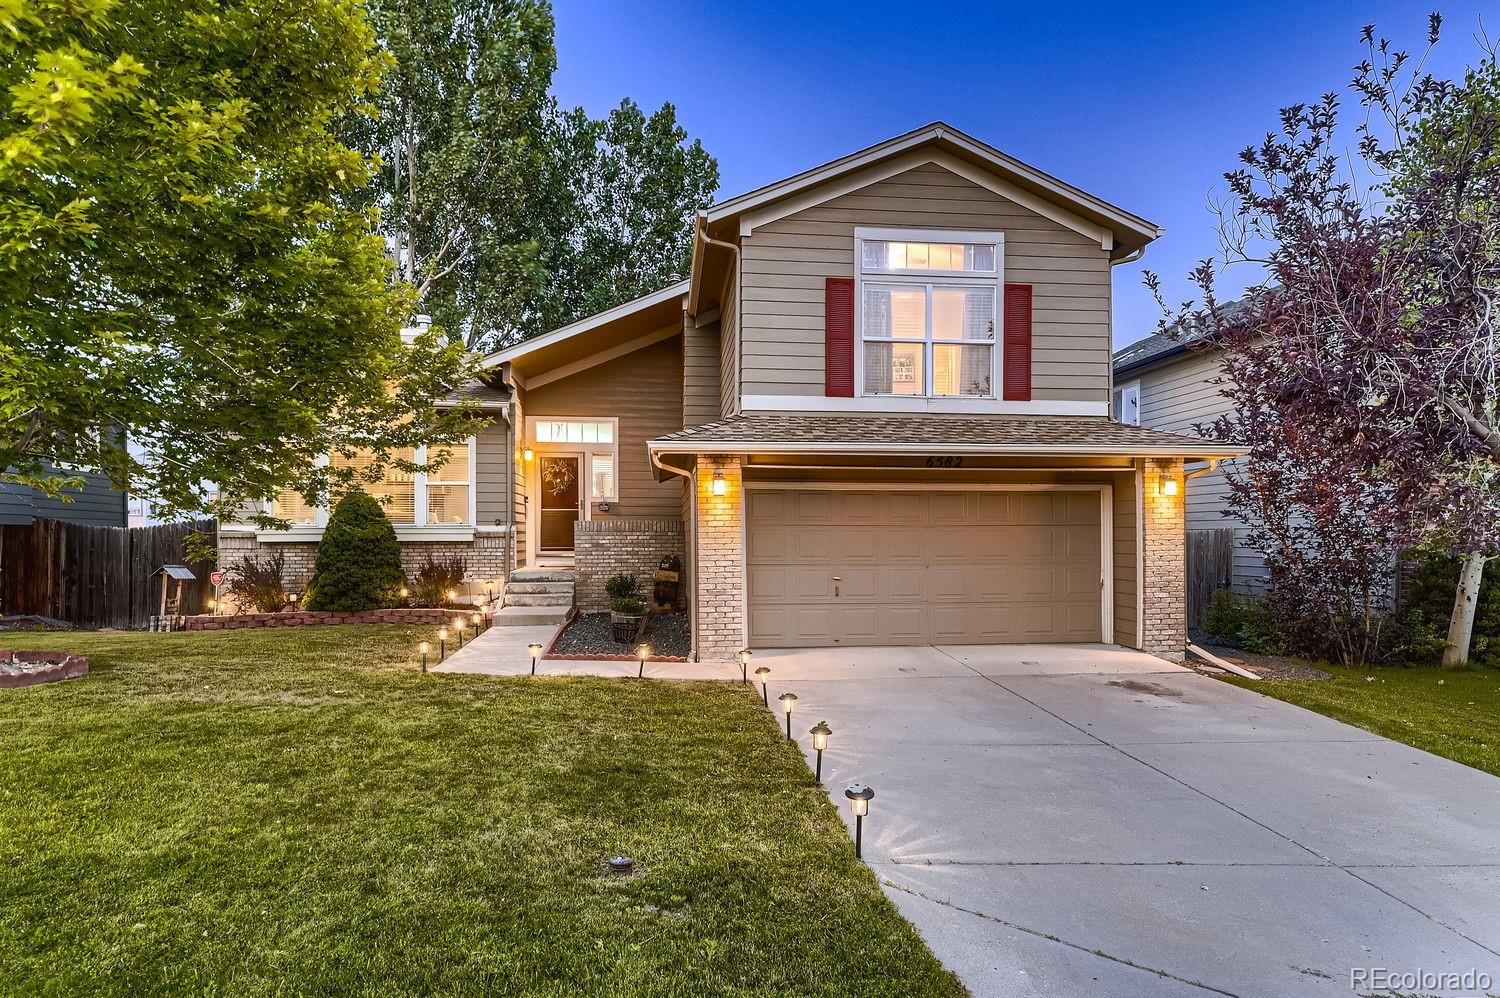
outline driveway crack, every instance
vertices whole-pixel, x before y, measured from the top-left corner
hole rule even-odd
[[[995,915],[966,908],[944,899],[934,897],[882,877],[881,883],[890,888],[949,909],[1002,925],[1008,928],[1070,948],[1078,951],[1202,990],[1209,993],[1236,998],[1241,998],[1235,993],[1118,956],[1063,939],[1055,935],[1025,926]]]

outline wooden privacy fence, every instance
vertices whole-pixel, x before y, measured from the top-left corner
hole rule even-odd
[[[1186,537],[1187,599],[1187,623],[1190,628],[1199,628],[1214,593],[1231,586],[1233,579],[1234,532],[1232,528],[1214,528],[1188,531]]]
[[[157,526],[132,528],[87,526],[40,518],[30,524],[0,526],[0,611],[6,614],[47,616],[81,627],[145,628],[158,605],[159,593],[150,575],[163,564],[185,562],[184,541],[192,533],[203,533],[210,545],[217,546],[217,522],[209,519]],[[211,563],[190,564],[198,580],[183,584],[183,613],[203,611],[213,591],[207,577],[214,567]]]

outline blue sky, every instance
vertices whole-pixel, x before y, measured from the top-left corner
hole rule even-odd
[[[1173,302],[1193,292],[1185,276],[1193,264],[1218,248],[1208,199],[1224,192],[1223,173],[1235,165],[1237,152],[1276,126],[1277,108],[1344,88],[1362,54],[1357,35],[1370,22],[1410,50],[1424,46],[1428,10],[1445,14],[1444,37],[1430,65],[1448,75],[1475,57],[1481,3],[1121,3],[931,4],[630,0],[555,0],[559,65],[555,87],[560,100],[599,115],[628,95],[649,110],[671,100],[684,126],[720,160],[721,199],[801,171],[932,120],[943,119],[1008,153],[1153,221],[1168,230],[1140,263],[1116,268],[1114,284],[1116,346],[1153,331],[1160,313],[1139,280],[1143,266],[1161,273]],[[1500,33],[1500,10],[1491,7],[1490,32]]]

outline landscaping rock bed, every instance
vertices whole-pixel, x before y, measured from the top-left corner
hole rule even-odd
[[[32,651],[15,652],[0,649],[0,689],[16,688],[68,679],[84,677],[88,672],[89,664],[86,657],[67,653]]]
[[[1200,640],[1199,645],[1211,654],[1247,669],[1266,679],[1283,680],[1325,680],[1331,678],[1331,674],[1302,659],[1274,655],[1253,653]]]
[[[634,660],[633,645],[614,642],[610,612],[578,614],[557,637],[547,658],[604,659],[621,658]],[[686,661],[691,648],[689,625],[686,612],[653,614],[648,617],[644,640],[651,645],[652,655],[649,661]]]

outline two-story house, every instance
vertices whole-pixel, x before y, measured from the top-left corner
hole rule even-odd
[[[434,481],[393,481],[386,497],[400,536],[415,554],[449,546],[470,552],[477,579],[523,566],[572,564],[582,609],[601,608],[603,578],[623,568],[646,576],[665,553],[681,557],[697,656],[724,659],[740,648],[1023,642],[1112,642],[1179,659],[1185,645],[1183,463],[1237,453],[1202,439],[1133,426],[1111,418],[1111,271],[1161,234],[1156,225],[1026,165],[944,124],[933,124],[719,204],[697,218],[691,275],[679,284],[487,357],[488,383],[474,388],[496,412],[491,431],[472,438]],[[294,498],[281,512],[304,526],[262,543],[314,540],[322,511],[297,509]]]

